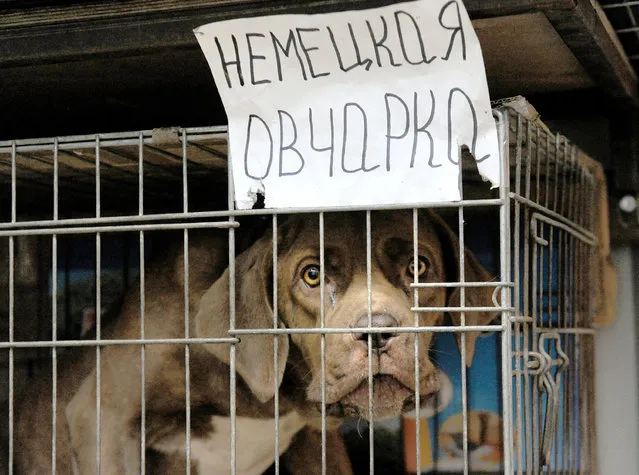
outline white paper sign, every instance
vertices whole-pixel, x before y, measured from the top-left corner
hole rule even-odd
[[[258,193],[264,193],[266,207],[322,207],[350,205],[377,205],[460,200],[457,163],[461,146],[466,144],[476,158],[480,173],[495,186],[499,186],[499,164],[496,128],[491,113],[485,71],[479,43],[461,0],[419,0],[374,9],[314,15],[281,15],[220,21],[199,27],[194,31],[210,66],[229,120],[229,145],[237,207],[243,209],[252,207]]]

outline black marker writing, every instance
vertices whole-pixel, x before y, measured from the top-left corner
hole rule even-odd
[[[389,58],[390,64],[395,67],[401,66],[401,63],[395,63],[393,57],[392,51],[385,43],[387,40],[388,34],[388,30],[386,21],[384,17],[380,16],[383,28],[383,33],[381,38],[377,39],[374,32],[370,22],[367,19],[366,23],[371,39],[373,43],[375,54],[378,67],[382,67],[382,65],[379,48],[383,48],[386,52]]]
[[[390,93],[386,93],[384,97],[386,116],[386,170],[390,172],[391,166],[391,140],[399,140],[404,138],[408,134],[410,122],[409,117],[409,108],[400,96]],[[396,122],[392,120],[391,110],[389,102],[390,98],[394,99],[403,109],[403,122],[404,124],[402,132],[397,135],[392,135],[391,127],[391,123]]]
[[[310,145],[311,149],[317,152],[324,152],[330,150],[329,173],[329,177],[332,177],[334,172],[334,137],[335,133],[334,128],[334,123],[333,110],[331,107],[329,110],[330,132],[330,145],[327,147],[321,147],[316,146],[314,138],[314,128],[312,108],[309,108],[309,123],[310,141]]]
[[[292,47],[298,60],[302,76],[304,80],[307,80],[307,75],[305,69],[304,64],[299,52],[293,31],[289,31],[285,47],[272,32],[270,33],[274,50],[279,81],[283,82],[282,67],[282,62],[279,51],[281,51],[288,59]]]
[[[368,135],[368,124],[365,110],[358,104],[350,102],[345,104],[343,111],[343,124],[344,130],[342,146],[341,169],[346,173],[354,173],[360,171],[369,172],[379,167],[379,164],[370,168],[366,168],[366,158]],[[345,164],[348,132],[351,130],[348,126],[349,108],[357,109],[361,114],[363,129],[362,137],[361,160],[361,167],[354,169],[347,169]]]
[[[215,43],[217,47],[222,67],[223,68],[228,87],[231,88],[232,86],[230,75],[228,70],[228,66],[232,65],[236,66],[238,78],[241,86],[245,85],[244,84],[244,79],[242,73],[237,40],[235,36],[231,35],[233,45],[235,54],[235,59],[227,61],[223,52],[218,38],[215,36]]]
[[[272,82],[268,79],[264,79],[256,81],[254,71],[254,60],[264,60],[267,58],[262,55],[255,55],[253,51],[253,46],[251,42],[251,38],[264,38],[265,35],[258,33],[247,33],[246,38],[249,54],[249,66],[251,82],[254,85],[268,83]]]
[[[312,77],[315,78],[329,75],[329,72],[315,73],[315,71],[311,59],[310,52],[313,51],[319,50],[319,47],[315,46],[310,47],[306,46],[302,38],[302,33],[308,33],[319,32],[319,28],[296,28],[299,43],[302,50],[306,58],[308,65],[309,71]]]
[[[388,92],[376,95],[377,101],[363,103],[345,102],[335,107],[330,101],[325,105],[277,111],[277,119],[253,114],[248,115],[244,147],[244,172],[247,177],[257,180],[307,174],[305,179],[314,179],[309,174],[319,174],[329,178],[342,174],[363,174],[376,170],[380,173],[395,172],[400,169],[432,169],[459,164],[459,145],[467,146],[474,157],[477,149],[479,123],[475,103],[460,86],[438,92],[428,88],[413,91],[407,94]],[[490,158],[489,154],[476,158],[477,163]],[[339,166],[335,164],[336,156],[341,153]],[[336,123],[335,111],[342,116]],[[273,159],[277,160],[277,173],[273,165]],[[385,140],[385,145],[376,146],[381,140]]]
[[[355,62],[345,68],[342,56],[333,32],[331,28],[327,26],[327,30],[336,55],[340,69],[344,72],[347,72],[359,66],[364,66],[366,70],[369,70],[372,64],[372,60],[368,59],[362,60],[358,44],[352,25],[348,22],[348,27],[354,51],[355,55]]]
[[[453,99],[456,94],[461,95],[467,106],[472,118],[472,137],[470,151],[478,163],[490,157],[490,153],[478,159],[475,155],[478,129],[477,115],[472,101],[468,95],[460,88],[452,88],[449,94],[448,101],[448,158],[450,162],[456,165],[458,162],[452,157],[453,135],[452,108]],[[456,154],[460,152],[457,150]],[[457,134],[458,137],[461,134]]]
[[[457,35],[459,34],[461,39],[462,59],[466,61],[466,46],[464,30],[463,30],[461,14],[458,3],[454,0],[450,0],[441,10],[439,16],[439,23],[444,29],[452,31],[448,48],[446,54],[441,58],[447,61],[450,57],[451,52]],[[451,6],[456,7],[456,12],[457,24],[452,26],[448,26],[443,23],[443,18],[446,11]]]
[[[423,63],[427,64],[434,60],[436,56],[432,56],[428,58],[426,53],[422,35],[418,24],[414,17],[408,13],[402,10],[394,12],[397,30],[399,37],[401,49],[404,57],[407,62],[412,65],[418,65]],[[406,46],[405,33],[405,29],[411,30],[410,27],[406,28],[406,20],[410,20],[410,25],[412,23],[414,36],[416,38],[419,45],[421,55],[420,59],[413,61],[409,58]],[[400,18],[404,18],[404,21],[400,21]]]
[[[433,91],[430,89],[431,106],[429,118],[427,120],[423,125],[419,126],[418,123],[418,95],[415,91],[413,99],[413,108],[414,112],[413,117],[413,131],[414,131],[412,152],[411,157],[410,167],[413,168],[416,154],[418,139],[418,133],[425,133],[429,140],[429,154],[428,165],[432,168],[437,168],[443,166],[440,164],[433,164],[434,152],[434,141],[431,132],[427,130],[431,124],[435,115],[435,97]]]
[[[262,180],[268,176],[272,164],[273,156],[273,140],[272,135],[268,126],[264,120],[255,114],[250,114],[248,120],[246,139],[246,143],[244,153],[244,169],[246,176],[258,180]],[[259,156],[255,157],[250,151],[250,146],[253,130],[253,121],[255,120],[259,121],[264,127],[268,135],[270,147],[266,169],[262,175],[254,174],[249,171],[249,164],[248,166],[249,156],[254,161],[260,163]],[[258,145],[261,142],[257,141]],[[263,147],[259,148],[263,150]]]
[[[280,147],[279,148],[279,176],[296,175],[300,173],[304,166],[305,162],[302,155],[297,148],[294,147],[297,140],[297,128],[293,117],[287,112],[282,110],[278,110],[279,128],[280,133],[279,138]],[[283,171],[283,157],[286,150],[292,151],[299,159],[299,165],[296,171]],[[284,145],[284,129],[283,116],[288,119],[292,129],[292,139],[289,144]]]
[[[213,40],[217,48],[215,60],[223,72],[228,88],[242,86],[257,86],[269,83],[300,80],[307,81],[321,77],[361,70],[374,72],[374,68],[393,68],[429,65],[434,61],[465,61],[467,57],[466,30],[468,20],[463,11],[463,4],[458,0],[447,0],[440,9],[397,9],[366,17],[322,21],[319,15],[315,27],[284,26],[276,22],[274,32],[269,30],[270,26],[265,19],[263,30],[254,25],[256,32],[229,32],[227,39],[215,36]],[[428,43],[433,38],[441,40]]]

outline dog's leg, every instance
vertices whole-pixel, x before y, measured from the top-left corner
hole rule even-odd
[[[95,373],[91,373],[84,381],[66,408],[66,414],[70,435],[70,440],[73,451],[75,469],[81,474],[96,473],[97,460],[96,449],[98,441],[97,430]],[[130,433],[126,420],[120,412],[113,409],[106,404],[102,404],[100,410],[100,474],[105,475],[136,475],[140,473],[139,439],[136,443],[136,437]]]
[[[321,474],[321,431],[307,426],[296,435],[287,451],[283,454],[281,459],[283,464],[292,475],[310,475]],[[326,474],[352,475],[352,469],[344,443],[338,430],[326,431]]]

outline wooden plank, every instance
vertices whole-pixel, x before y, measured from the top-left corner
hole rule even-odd
[[[101,130],[108,114],[131,119],[120,126],[126,129],[152,127],[158,124],[145,122],[144,113],[152,108],[155,119],[164,125],[222,123],[221,105],[211,86],[210,73],[191,31],[193,27],[210,21],[240,16],[274,13],[316,12],[369,7],[390,3],[390,0],[302,0],[297,2],[257,0],[132,0],[125,2],[115,0],[66,4],[55,7],[6,10],[0,7],[0,88],[3,92],[0,108],[17,113],[15,120],[6,114],[0,121],[0,131],[25,137],[18,125],[30,116],[39,135],[77,133],[78,127],[91,121],[90,132]],[[561,0],[464,0],[484,47],[489,83],[493,97],[579,89],[596,85],[614,99],[613,104],[638,105],[637,81],[633,70],[601,13],[589,1]],[[67,129],[52,129],[46,116],[57,117],[61,124],[70,124]],[[171,98],[158,112],[156,97]],[[206,100],[206,107],[194,103],[196,95]],[[85,120],[76,117],[95,114]]]
[[[549,10],[545,13],[549,20],[576,57],[593,78],[598,85],[604,88],[608,94],[622,102],[630,102],[635,106],[639,106],[639,93],[636,74],[614,33],[606,20],[602,18],[603,13],[590,2],[577,2],[575,9],[559,11]]]
[[[128,51],[140,51],[151,48],[195,46],[192,28],[207,22],[243,16],[257,16],[276,13],[301,13],[335,11],[379,6],[396,2],[389,0],[302,0],[297,2],[258,0],[185,0],[178,2],[171,0],[134,0],[128,2],[108,1],[5,11],[0,15],[0,65],[19,65],[41,60],[56,61],[92,55]],[[472,18],[499,16],[549,9],[565,9],[572,6],[572,0],[537,1],[529,0],[491,1],[465,0],[465,4]]]
[[[196,48],[191,29],[205,22],[240,16],[282,13],[317,12],[356,8],[365,8],[390,3],[390,0],[356,0],[349,2],[334,0],[304,0],[297,2],[254,0],[190,0],[179,2],[168,0],[136,0],[128,2],[108,1],[5,11],[0,17],[0,66],[14,66],[44,62],[76,61],[89,56],[117,54],[123,55],[161,48]],[[578,2],[570,0],[465,0],[470,16],[477,19],[540,11],[547,16],[563,40],[596,83],[610,92],[612,96],[638,104],[637,80],[633,70],[602,12],[590,2]],[[503,36],[502,23],[497,23],[492,35],[495,39]],[[530,43],[529,35],[520,34],[516,43]],[[491,42],[491,32],[482,31],[483,42]],[[562,90],[565,78],[561,78],[554,90]],[[545,70],[549,77],[555,75],[552,67]],[[562,55],[555,63],[571,60]],[[509,71],[504,71],[502,80],[507,81]],[[549,29],[543,28],[543,35],[553,34]],[[544,41],[541,33],[534,37]],[[507,48],[512,42],[502,44]]]
[[[75,4],[49,2],[42,6],[20,2],[0,3],[0,11],[4,12],[0,19],[0,29],[19,28],[80,22],[114,20],[143,15],[156,14],[170,15],[179,14],[183,15],[190,11],[215,10],[221,17],[242,16],[251,15],[256,16],[276,13],[300,13],[334,11],[369,8],[396,3],[396,0],[300,0],[293,2],[282,0],[183,0],[179,2],[172,0],[131,0],[127,2],[113,0],[109,1],[94,0]],[[499,16],[545,10],[572,9],[575,5],[575,0],[463,0],[470,15],[475,18],[491,16]]]
[[[544,13],[562,39],[598,86],[602,87],[608,95],[623,103],[639,106],[639,93],[636,74],[625,53],[615,33],[597,2],[569,0],[565,1],[532,1],[518,0],[514,2],[499,1],[465,0],[470,14],[478,17],[487,16],[495,16],[524,11],[536,11]]]
[[[463,0],[471,18],[492,17],[545,11],[552,10],[569,10],[575,7],[575,0],[477,0]]]
[[[481,19],[473,21],[474,26],[481,43],[491,96],[494,99],[523,94],[527,95],[544,92],[562,91],[592,87],[594,84],[590,76],[563,41],[542,12]]]

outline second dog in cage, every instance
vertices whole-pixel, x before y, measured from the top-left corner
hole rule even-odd
[[[438,386],[429,352],[433,333],[414,328],[442,324],[446,307],[460,307],[460,293],[465,292],[463,307],[491,307],[493,288],[485,286],[424,286],[415,298],[412,282],[433,283],[460,282],[460,255],[463,259],[464,282],[486,282],[492,279],[467,249],[460,252],[458,238],[440,218],[430,211],[372,211],[369,222],[363,212],[335,213],[281,217],[274,233],[268,232],[240,254],[228,269],[225,233],[189,238],[187,263],[181,243],[146,268],[145,285],[126,297],[120,314],[102,331],[102,351],[89,347],[68,351],[61,363],[53,400],[50,381],[41,381],[29,390],[19,412],[15,446],[18,474],[51,473],[53,455],[58,473],[94,474],[98,465],[102,474],[137,474],[153,460],[153,473],[177,473],[176,464],[185,468],[188,456],[199,473],[229,473],[233,462],[239,474],[261,474],[274,462],[276,449],[289,473],[321,473],[322,402],[326,411],[326,474],[349,474],[351,467],[337,429],[344,416],[374,418],[393,416],[415,407],[416,391],[425,403]],[[490,324],[496,311],[466,311],[465,325]],[[243,330],[232,362],[228,330],[232,319],[237,329]],[[477,332],[466,332],[467,365],[472,360]],[[109,344],[109,339],[142,339],[154,340],[156,344]],[[179,342],[184,336],[221,339],[202,344]],[[231,450],[231,419],[234,404],[236,451]],[[238,376],[236,388],[232,387],[229,366],[234,364]],[[236,282],[234,305],[228,305],[232,282]],[[461,312],[449,313],[454,324],[461,324]],[[373,326],[386,331],[353,331]],[[414,307],[432,309],[417,314]],[[142,295],[144,332],[141,336]],[[369,401],[369,380],[372,384],[372,397]],[[322,328],[337,330],[322,333]]]

